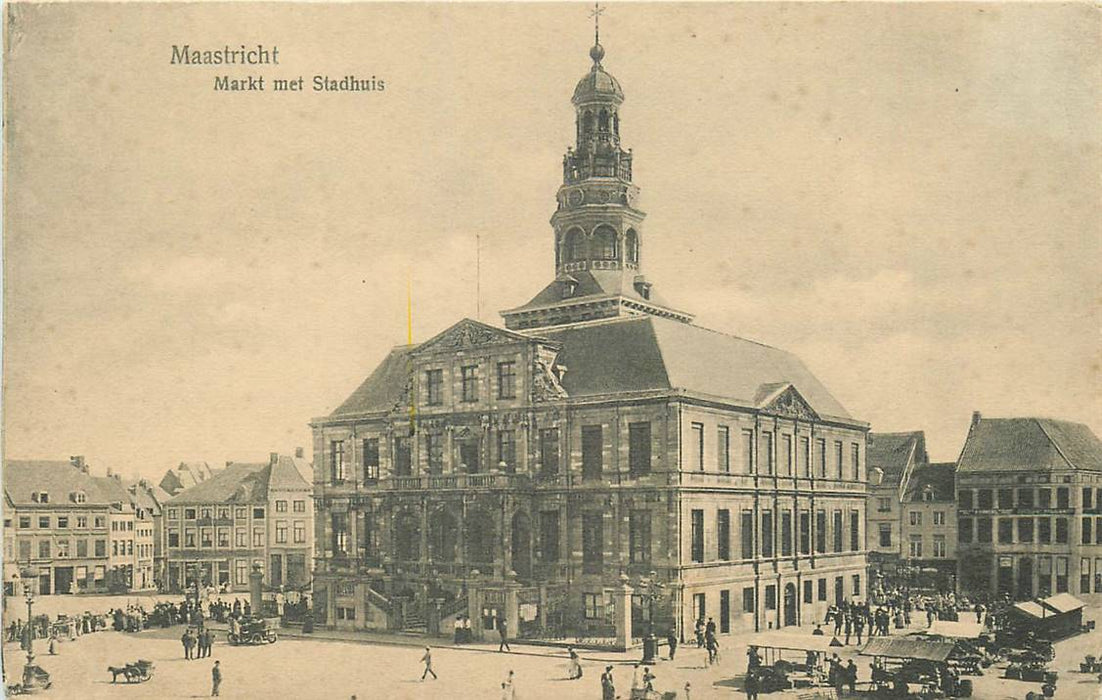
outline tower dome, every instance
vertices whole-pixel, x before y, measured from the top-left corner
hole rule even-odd
[[[603,47],[597,42],[590,51],[590,56],[594,62],[590,70],[577,84],[573,94],[572,102],[577,105],[593,102],[598,102],[618,104],[623,103],[624,95],[619,83],[612,75],[605,71],[601,65],[601,60],[605,54]]]

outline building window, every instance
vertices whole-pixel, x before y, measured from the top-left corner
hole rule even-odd
[[[469,365],[461,368],[461,376],[462,402],[474,402],[478,401],[478,369],[477,365]]]
[[[243,529],[236,529],[235,532],[235,547],[244,548],[248,546],[247,537],[247,531]]]
[[[94,552],[96,557],[102,557],[106,556],[106,540],[96,540],[94,544]]]
[[[348,521],[348,517],[346,513],[331,513],[331,550],[335,556],[341,556],[347,553]]]
[[[1082,507],[1084,511],[1093,510],[1093,489],[1089,487],[1082,488]]]
[[[922,537],[919,535],[911,535],[909,539],[909,556],[912,558],[922,558]]]
[[[559,526],[559,511],[541,511],[540,516],[540,554],[543,562],[557,562],[559,558],[559,541],[560,537]]]
[[[771,584],[765,586],[765,610],[776,610],[777,604],[776,586]]]
[[[851,473],[853,481],[861,481],[860,458],[860,446],[856,443],[851,443]]]
[[[780,545],[781,551],[781,556],[787,557],[792,555],[792,513],[786,510],[781,513],[781,541]]]
[[[1037,491],[1038,501],[1038,508],[1044,510],[1051,509],[1051,489],[1047,488],[1042,488]]]
[[[330,441],[330,474],[332,483],[339,484],[345,480],[344,443],[341,441]]]
[[[884,513],[891,511],[891,498],[887,497],[877,497],[877,512]]]
[[[980,489],[978,492],[978,510],[989,510],[993,509],[993,493],[991,489]]]
[[[49,559],[51,554],[51,541],[47,539],[45,540],[39,540],[38,545],[38,555],[40,559]]]
[[[909,514],[910,526],[921,526],[922,522],[922,512],[912,511]]]
[[[933,535],[933,549],[932,554],[934,558],[946,558],[946,539],[944,535]]]
[[[380,465],[379,442],[379,438],[366,438],[362,440],[362,460],[364,475],[364,479],[369,481],[378,480],[380,475]],[[296,508],[302,501],[295,501]]]
[[[57,518],[57,529],[69,529],[69,517],[58,515]]]
[[[281,544],[285,544],[287,541],[287,522],[279,519],[276,523],[276,543]]]
[[[1056,557],[1056,593],[1068,593],[1068,557]]]
[[[1057,490],[1057,509],[1069,509],[1069,489],[1066,487],[1059,487]]]
[[[540,441],[541,465],[540,467],[541,474],[545,476],[557,475],[559,472],[559,432],[557,428],[546,428],[539,431]]]
[[[583,598],[584,617],[588,620],[597,620],[602,618],[602,594],[584,593]]]
[[[958,519],[958,542],[962,544],[969,544],[973,541],[972,522],[972,518],[968,517],[962,517]]]
[[[836,553],[843,551],[843,515],[841,510],[835,510],[833,514],[833,551]]]
[[[998,518],[998,542],[1001,544],[1007,544],[1013,542],[1012,532],[1013,528],[1013,519],[1009,518]]]
[[[808,477],[812,477],[811,470],[810,441],[808,437],[799,437],[799,450],[798,457],[800,464],[799,472],[801,476]]]
[[[1050,544],[1052,539],[1051,528],[1051,519],[1048,517],[1043,517],[1038,519],[1037,524],[1037,534],[1038,542],[1042,544]]]
[[[57,541],[57,558],[69,558],[69,540],[62,539]]]
[[[443,369],[430,369],[425,372],[426,388],[426,402],[428,406],[439,406],[443,404]]]
[[[1018,542],[1025,543],[1032,543],[1034,536],[1034,523],[1033,518],[1017,518],[1018,536]]]
[[[827,519],[826,510],[819,510],[816,514],[816,549],[817,553],[826,553]]]
[[[248,515],[247,507],[236,507],[235,510],[235,518],[241,520],[247,519]]]
[[[790,434],[782,434],[781,443],[781,452],[779,464],[783,470],[783,474],[789,476],[793,475],[794,464],[793,445],[793,436]]]
[[[305,500],[294,500],[293,503],[293,512],[298,513],[306,513],[305,504]]]
[[[742,451],[743,473],[748,474],[754,473],[754,462],[753,447],[754,439],[752,430],[742,430]]]
[[[195,548],[197,545],[197,531],[192,528],[188,528],[185,532],[185,548]]]
[[[430,474],[438,475],[442,474],[444,465],[444,436],[440,434],[426,433],[424,442],[428,469]]]
[[[1082,543],[1088,545],[1092,543],[1092,517],[1083,517],[1082,520],[1081,539]]]
[[[1080,582],[1079,593],[1082,594],[1089,593],[1091,581],[1090,570],[1090,558],[1081,558],[1080,575]]]
[[[497,363],[498,387],[498,399],[511,399],[516,398],[516,361],[505,361]]]
[[[725,473],[730,473],[730,434],[729,427],[724,425],[717,426],[717,466],[719,471]]]
[[[298,544],[302,544],[306,542],[306,533],[305,522],[297,519],[293,524],[293,531],[294,543]]]
[[[691,426],[693,458],[692,468],[697,471],[704,471],[704,428],[703,424],[693,422]]]
[[[891,527],[891,523],[879,523],[879,547],[884,548],[892,547]]]
[[[755,591],[753,587],[744,587],[742,592],[743,604],[743,613],[755,613]]]
[[[843,470],[843,443],[840,441],[834,441],[835,461],[837,479],[841,481],[844,477]]]
[[[856,510],[851,510],[850,519],[850,551],[860,551],[860,511]]]
[[[76,556],[79,558],[83,558],[87,557],[88,553],[88,541],[85,539],[78,539],[76,542]]]
[[[754,516],[752,510],[743,510],[741,514],[740,532],[741,546],[741,558],[745,560],[754,559]]]
[[[958,497],[959,508],[962,510],[973,510],[973,492],[969,489],[964,489],[959,492]]]
[[[814,602],[814,594],[813,581],[809,579],[805,579],[803,582],[803,602],[809,604]]]
[[[217,546],[220,548],[229,548],[229,528],[217,528]]]
[[[283,513],[287,512],[287,500],[277,500],[275,506],[276,504],[276,512]]]
[[[394,470],[395,476],[410,476],[412,471],[412,463],[411,444],[408,436],[397,436],[394,440]]]
[[[588,512],[583,515],[582,529],[583,561],[583,570],[587,573],[600,573],[603,567],[603,512]]]
[[[819,578],[817,584],[817,595],[818,601],[827,601],[827,582],[826,578]]]
[[[603,445],[603,432],[601,424],[581,427],[582,465],[583,479],[598,480],[602,477]]]
[[[517,465],[516,456],[516,448],[515,431],[511,429],[502,429],[497,432],[497,455],[499,468],[504,464],[504,470],[508,473],[515,473]]]
[[[263,519],[265,516],[265,511],[263,507],[254,507],[252,514],[253,519]]]
[[[201,547],[205,548],[209,548],[213,546],[212,532],[211,532],[210,528],[200,528],[200,535]]]
[[[691,512],[691,561],[698,563],[704,562],[704,511],[699,509],[693,509]]]
[[[254,528],[252,535],[252,546],[258,548],[263,547],[264,543],[264,530],[261,528]]]
[[[629,423],[629,466],[632,477],[647,474],[651,471],[651,438],[649,422]]]
[[[801,511],[799,515],[799,549],[800,553],[806,555],[810,554],[811,548],[810,525],[810,511]]]
[[[728,561],[731,559],[730,544],[730,511],[726,509],[721,509],[717,511],[717,555],[719,560]]]
[[[764,469],[766,474],[771,475],[775,473],[775,459],[773,433],[769,431],[763,431],[761,434],[761,450],[760,461],[764,463]]]
[[[643,510],[632,510],[629,516],[629,548],[630,564],[649,564],[651,560],[651,515],[649,511]]]
[[[762,556],[766,558],[772,558],[774,555],[774,536],[773,515],[771,510],[762,510],[761,543]]]
[[[235,560],[235,585],[244,585],[248,584],[248,566],[246,561],[242,560]]]
[[[31,529],[31,516],[19,516],[19,529]]]
[[[1018,507],[1023,508],[1034,508],[1033,489],[1031,488],[1021,488],[1017,490]]]
[[[1002,488],[997,491],[998,501],[998,509],[1003,510],[1013,509],[1013,489],[1006,488]]]
[[[50,529],[51,525],[51,516],[39,516],[38,525],[39,529]],[[114,525],[118,523],[112,523]]]
[[[946,524],[945,515],[945,511],[933,511],[933,525],[938,526],[943,526]]]
[[[827,478],[827,458],[826,439],[817,439],[816,445],[819,463],[818,466],[818,476],[822,478]]]
[[[1065,544],[1069,542],[1068,531],[1068,519],[1063,517],[1058,517],[1056,520],[1056,537],[1055,542],[1058,544]]]

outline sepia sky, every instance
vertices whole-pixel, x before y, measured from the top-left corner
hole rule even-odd
[[[87,458],[94,468],[155,477],[181,460],[245,460],[310,444],[309,420],[334,409],[406,333],[406,288],[412,288],[414,338],[423,341],[466,315],[499,324],[498,310],[523,304],[553,277],[551,217],[564,149],[573,141],[572,88],[588,69],[592,30],[587,4],[528,5],[14,5],[5,54],[4,443],[7,458]],[[991,416],[1042,415],[1084,422],[1102,433],[1100,166],[1102,55],[1097,9],[1088,5],[755,4],[612,4],[601,21],[606,68],[625,88],[621,133],[642,192],[644,270],[666,300],[697,315],[696,323],[796,352],[854,415],[881,431],[925,429],[932,459],[956,459],[973,409]],[[214,75],[275,77],[373,75],[386,81],[384,93],[227,94],[213,92]],[[243,44],[278,45],[281,65],[253,69],[169,65],[172,44],[212,49]],[[481,237],[481,304],[476,303],[476,235]]]

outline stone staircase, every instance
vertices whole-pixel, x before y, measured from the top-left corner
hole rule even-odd
[[[402,627],[403,631],[408,632],[420,633],[422,634],[427,633],[427,625],[424,617],[419,610],[414,609],[414,606],[409,606],[403,611],[402,618]]]

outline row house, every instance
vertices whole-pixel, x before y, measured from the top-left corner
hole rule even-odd
[[[313,544],[313,510],[311,485],[302,474],[312,473],[312,468],[299,451],[294,458],[273,453],[267,463],[230,463],[216,474],[170,498],[164,505],[164,526],[166,534],[166,587],[173,592],[193,586],[214,586],[223,590],[248,590],[248,573],[255,564],[264,571],[264,584],[271,588],[287,587],[300,588],[309,583]]]
[[[985,418],[975,413],[957,465],[956,486],[958,513],[959,580],[962,591],[973,595],[1006,597],[1022,600],[1062,593],[1084,596],[1102,594],[1102,442],[1085,424],[1042,418]]]

